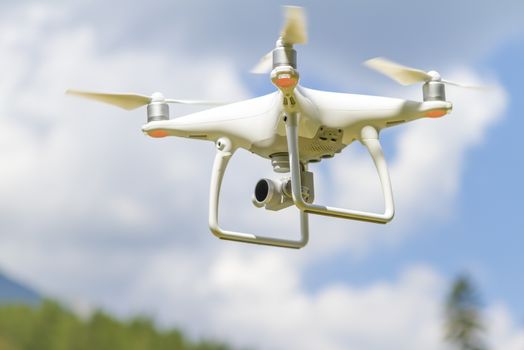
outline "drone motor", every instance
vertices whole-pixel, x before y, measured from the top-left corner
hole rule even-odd
[[[167,103],[163,101],[154,101],[147,105],[147,120],[148,122],[165,120],[169,120],[169,107]]]
[[[156,92],[151,96],[150,102],[147,106],[147,118],[148,122],[155,121],[169,120],[169,107],[165,98],[162,93]]]
[[[280,38],[276,43],[276,48],[272,51],[273,67],[274,68],[281,66],[290,66],[296,69],[297,67],[297,58],[296,51],[291,44],[285,43]]]
[[[433,81],[433,80],[427,82],[423,84],[423,100],[426,101],[446,101],[445,90],[445,85],[443,82],[439,81]]]

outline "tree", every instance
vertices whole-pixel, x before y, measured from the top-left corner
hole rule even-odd
[[[482,338],[484,330],[480,309],[481,304],[474,286],[470,278],[466,275],[462,273],[455,281],[447,298],[446,305],[446,339],[451,343],[455,345],[457,349],[464,350],[486,350],[487,348]]]
[[[152,350],[229,350],[230,347],[219,342],[206,340],[194,341],[188,338],[179,329],[163,329],[157,328],[151,319],[144,317],[137,317],[127,320],[120,320],[101,310],[96,311],[88,320],[80,318],[71,311],[57,302],[50,300],[44,300],[40,304],[31,306],[25,305],[0,305],[0,350],[67,350],[71,349],[80,350]]]

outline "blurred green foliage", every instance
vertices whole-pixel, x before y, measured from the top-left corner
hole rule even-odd
[[[456,349],[465,350],[487,350],[484,340],[484,329],[481,313],[481,304],[479,300],[478,293],[470,277],[465,274],[461,274],[455,280],[447,297],[445,313],[446,315],[446,339],[455,346]]]
[[[0,306],[0,350],[93,350],[136,350],[151,349],[160,350],[164,349],[177,350],[227,350],[231,348],[219,343],[208,341],[191,341],[178,330],[159,330],[149,318],[139,317],[124,321],[118,320],[104,312],[100,311],[95,312],[89,319],[83,319],[54,301],[46,300],[36,306],[5,304]]]

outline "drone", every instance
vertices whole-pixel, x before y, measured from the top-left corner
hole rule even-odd
[[[445,85],[468,86],[442,79],[438,72],[410,68],[380,57],[367,60],[364,64],[404,85],[422,83],[423,102],[395,98],[320,91],[300,86],[297,65],[297,55],[294,45],[307,43],[305,11],[300,7],[284,6],[285,23],[275,46],[253,69],[253,73],[268,74],[277,91],[267,95],[233,103],[222,103],[214,101],[167,99],[159,92],[149,96],[131,93],[104,93],[70,90],[66,93],[111,104],[129,110],[147,106],[147,122],[142,128],[143,133],[153,138],[174,136],[215,142],[216,152],[211,177],[208,218],[210,231],[219,239],[297,249],[305,246],[309,239],[308,215],[312,214],[384,224],[392,220],[395,213],[391,181],[379,138],[382,129],[423,118],[440,118],[451,112],[453,103],[446,101]],[[223,229],[219,223],[219,203],[222,181],[229,161],[239,147],[270,161],[274,171],[283,177],[276,179],[261,178],[255,185],[252,201],[256,207],[276,211],[295,205],[300,216],[300,237],[296,239],[282,239]],[[354,141],[359,141],[365,146],[374,162],[380,180],[385,211],[377,213],[339,208],[315,203],[314,178],[307,165],[335,156]],[[218,105],[202,111],[171,119],[168,104]]]

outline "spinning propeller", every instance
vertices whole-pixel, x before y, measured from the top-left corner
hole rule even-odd
[[[156,92],[151,96],[147,96],[133,93],[106,93],[82,91],[69,89],[65,93],[72,95],[94,100],[114,105],[127,110],[132,110],[149,104],[153,102],[158,103],[169,103],[195,105],[222,105],[228,103],[226,102],[199,100],[165,99],[162,93]]]
[[[306,20],[305,13],[302,7],[290,6],[284,6],[285,23],[281,32],[279,39],[277,40],[276,47],[291,47],[295,44],[306,44],[307,42]],[[269,72],[273,69],[274,59],[275,59],[274,50],[272,50],[263,56],[259,62],[251,71],[251,73],[258,74],[264,74]]]
[[[422,82],[424,83],[431,82],[441,82],[447,84],[465,88],[482,89],[483,87],[468,85],[463,84],[443,79],[441,77],[439,73],[435,71],[430,71],[426,72],[421,70],[401,65],[382,57],[378,57],[363,62],[366,66],[383,74],[403,85],[409,85]]]

